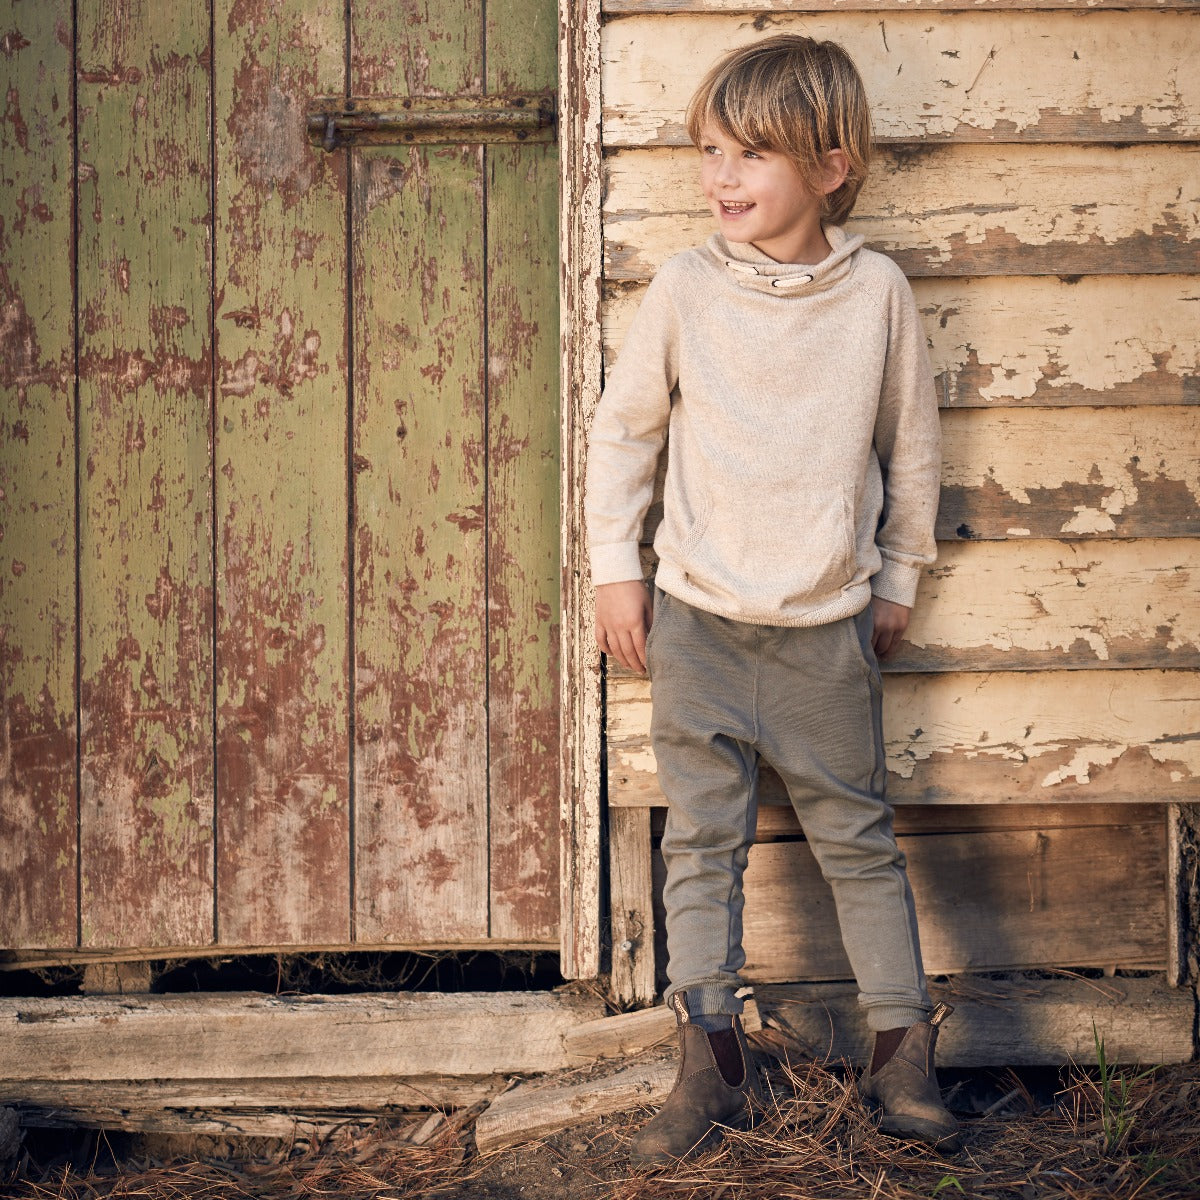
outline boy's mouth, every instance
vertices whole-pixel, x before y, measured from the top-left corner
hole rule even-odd
[[[723,212],[729,215],[734,216],[740,215],[750,210],[754,205],[749,202],[730,202],[722,201],[720,203]]]

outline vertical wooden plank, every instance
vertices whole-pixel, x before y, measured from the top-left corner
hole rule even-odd
[[[73,268],[73,20],[70,0],[7,4],[0,46],[6,61],[5,119],[0,124],[0,944],[11,947],[74,945],[77,931],[76,843],[77,831],[75,680],[75,510]]]
[[[428,96],[478,94],[482,84],[483,0],[367,0],[350,0],[352,95]]]
[[[488,936],[486,653],[486,454],[483,277],[483,188],[481,147],[436,147],[355,153],[352,230],[355,384],[356,899],[357,935],[362,941],[452,941]],[[479,79],[482,26],[473,5],[459,4],[453,13],[378,4],[352,5],[354,92],[402,92]],[[407,69],[427,52],[442,74]]]
[[[611,974],[613,994],[624,1004],[643,1005],[652,1003],[656,994],[656,946],[653,895],[650,808],[614,808],[609,811],[610,881],[612,960]]]
[[[600,0],[559,0],[560,219],[561,477],[561,641],[560,686],[562,733],[560,749],[560,969],[568,979],[595,976],[600,970],[602,705],[599,658],[591,616],[592,596],[584,549],[583,476],[588,423],[599,396],[601,373],[601,195],[602,173],[600,119]]]
[[[210,390],[209,14],[206,5],[95,0],[78,8],[80,498],[82,939],[85,946],[206,943],[212,936],[212,751]]]
[[[218,579],[218,932],[222,944],[344,942],[350,937],[350,885],[346,240],[344,158],[307,145],[303,122],[311,96],[343,91],[345,28],[342,0],[217,0],[215,65],[217,186],[216,200],[219,387],[216,438]]]
[[[555,941],[558,929],[558,684],[559,582],[557,280],[557,146],[486,146],[487,169],[488,475],[488,678],[491,936],[516,941]],[[556,14],[553,0],[488,0],[486,57],[489,93],[552,89],[556,71]]]

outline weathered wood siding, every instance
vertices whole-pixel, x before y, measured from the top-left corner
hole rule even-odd
[[[558,936],[558,655],[557,148],[553,143],[324,150],[309,143],[305,119],[318,97],[479,96],[555,89],[556,8],[545,0],[462,0],[434,7],[337,0],[220,0],[179,6],[111,0],[9,0],[0,34],[9,92],[0,135],[0,387],[0,948],[556,945]]]
[[[1200,573],[1200,338],[1200,158],[1200,11],[1185,3],[1072,6],[1063,2],[820,0],[802,15],[791,4],[698,0],[607,0],[600,47],[603,112],[603,351],[611,363],[648,281],[667,256],[703,240],[712,229],[682,118],[687,99],[706,67],[726,50],[784,30],[840,41],[856,59],[873,99],[880,150],[851,224],[909,274],[926,327],[943,415],[945,447],[938,562],[926,572],[908,633],[886,668],[885,717],[891,799],[932,815],[910,848],[933,970],[1030,964],[1164,966],[1168,956],[1164,811],[1146,804],[1196,800],[1199,788]],[[772,832],[778,809],[765,808],[747,882],[749,973],[759,980],[818,978],[846,973],[827,896],[794,823]],[[614,670],[607,678],[609,804],[621,807],[630,848],[645,846],[651,829],[635,812],[660,804],[649,737],[649,684]],[[955,826],[955,806],[1027,806],[1022,831]],[[1121,919],[1081,932],[1094,878],[1136,900]],[[626,995],[648,998],[654,969],[634,945]],[[1078,832],[1048,835],[1033,815],[1087,810]],[[627,929],[644,919],[649,892],[614,897]],[[921,864],[966,863],[949,892]],[[787,804],[779,779],[764,772],[766,803]],[[779,915],[805,907],[804,932]],[[1039,882],[1025,886],[1031,845]],[[652,508],[647,543],[661,514]]]

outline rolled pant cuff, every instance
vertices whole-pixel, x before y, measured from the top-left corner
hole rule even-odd
[[[671,996],[678,991],[686,992],[689,1015],[694,1016],[701,1014],[726,1014],[737,1015],[743,1012],[743,1002],[735,993],[735,987],[725,983],[697,983],[673,987],[666,992],[665,1000],[669,1003]]]
[[[878,1005],[867,1008],[867,1021],[869,1029],[874,1033],[892,1029],[906,1028],[914,1024],[927,1021],[930,1014],[930,1009],[898,1005]]]

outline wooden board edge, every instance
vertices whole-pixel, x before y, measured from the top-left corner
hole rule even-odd
[[[601,371],[600,284],[603,261],[600,222],[601,187],[600,78],[600,0],[558,0],[560,111],[567,115],[560,129],[560,206],[561,255],[560,288],[562,454],[561,507],[561,722],[560,726],[561,858],[560,888],[561,972],[567,979],[598,976],[600,970],[601,848],[601,707],[599,657],[589,619],[591,593],[584,552],[583,481],[586,430],[599,395]]]

